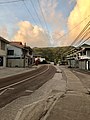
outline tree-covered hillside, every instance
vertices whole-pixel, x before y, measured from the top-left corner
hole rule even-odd
[[[33,48],[33,51],[35,55],[40,55],[45,58],[47,59],[45,60],[52,61],[56,61],[57,62],[63,60],[67,54],[67,50],[68,51],[74,47],[68,46],[70,47],[67,46],[65,47],[54,47],[40,48],[36,48],[38,47]]]

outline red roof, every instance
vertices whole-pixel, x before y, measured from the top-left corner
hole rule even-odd
[[[14,42],[10,42],[10,45],[12,45],[16,47],[23,48],[24,48],[24,44],[23,46],[22,42],[18,42],[16,41]]]

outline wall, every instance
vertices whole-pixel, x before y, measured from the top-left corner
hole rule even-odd
[[[90,50],[87,50],[87,56],[90,57]]]
[[[22,59],[8,59],[8,67],[23,67],[24,60]]]
[[[22,48],[20,48],[13,46],[9,45],[7,46],[8,50],[14,50],[14,55],[8,55],[8,57],[22,57]]]
[[[80,69],[84,69],[85,71],[86,67],[86,60],[83,60],[79,61],[79,67]]]

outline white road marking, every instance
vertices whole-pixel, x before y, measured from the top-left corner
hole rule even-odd
[[[1,95],[7,91],[7,89],[3,90],[0,94]]]
[[[25,90],[25,92],[32,93],[34,91],[29,90]]]
[[[31,79],[40,75],[44,73],[49,69],[49,65],[48,64],[48,68],[44,71],[38,74],[31,77],[27,78],[23,80],[12,84],[4,87],[0,88],[0,90],[3,90],[8,88],[19,84],[29,80],[30,79]]]
[[[7,89],[9,90],[14,90],[16,88],[11,87],[9,88]]]

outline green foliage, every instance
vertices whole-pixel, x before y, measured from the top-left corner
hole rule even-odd
[[[68,46],[64,47],[54,47],[40,48],[35,48],[37,47],[33,48],[34,55],[35,54],[36,55],[40,55],[45,58],[47,59],[45,60],[52,61],[50,62],[55,61],[57,63],[59,61],[63,60],[67,54],[67,50],[68,51],[72,48],[74,47]]]

